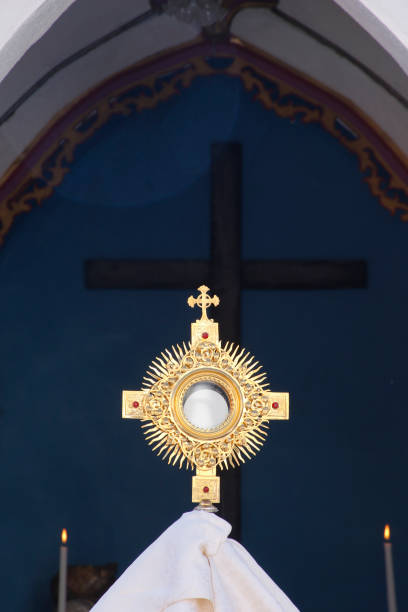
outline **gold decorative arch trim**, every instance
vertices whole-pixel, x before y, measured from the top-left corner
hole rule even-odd
[[[382,206],[393,215],[398,214],[401,221],[408,222],[408,160],[380,128],[349,101],[306,76],[236,39],[215,45],[201,39],[192,44],[187,45],[139,64],[108,79],[76,101],[56,116],[12,166],[0,182],[0,246],[19,214],[28,212],[48,198],[70,169],[77,146],[88,139],[112,117],[151,109],[188,88],[197,77],[224,74],[240,79],[246,90],[252,93],[255,100],[281,117],[306,123],[318,123],[358,157],[363,178]]]

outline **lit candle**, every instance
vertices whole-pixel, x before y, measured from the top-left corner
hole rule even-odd
[[[68,548],[66,545],[68,536],[65,528],[63,528],[61,536],[60,556],[59,571],[59,577],[58,600],[58,612],[66,612],[66,605],[67,583],[67,564]]]
[[[388,612],[397,612],[396,594],[395,587],[394,572],[393,568],[392,545],[390,539],[390,528],[387,523],[384,530],[384,551],[385,561],[386,581]]]

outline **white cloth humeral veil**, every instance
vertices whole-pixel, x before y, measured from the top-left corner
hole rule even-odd
[[[193,511],[184,514],[135,560],[91,610],[94,612],[294,612],[298,610],[241,545],[228,537],[231,527],[226,521],[205,511]]]

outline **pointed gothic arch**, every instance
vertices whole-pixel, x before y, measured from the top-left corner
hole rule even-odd
[[[408,160],[374,122],[348,100],[294,69],[236,39],[232,39],[228,42],[215,45],[206,41],[189,44],[140,63],[109,78],[74,102],[57,115],[12,166],[0,185],[0,244],[2,244],[18,215],[29,212],[52,194],[55,187],[61,183],[73,162],[76,147],[88,139],[114,115],[125,115],[153,108],[158,104],[182,92],[199,76],[209,77],[218,73],[240,79],[246,90],[252,93],[255,100],[285,119],[297,119],[305,123],[318,123],[344,146],[358,157],[363,179],[382,206],[392,214],[398,214],[401,221],[408,221]]]

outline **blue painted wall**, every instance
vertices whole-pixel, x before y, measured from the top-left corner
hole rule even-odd
[[[281,119],[252,101],[239,82],[222,76],[196,80],[188,90],[151,111],[112,120],[78,151],[72,169],[51,198],[29,215],[20,217],[0,254],[1,386],[1,543],[2,609],[18,612],[50,610],[49,579],[57,569],[59,531],[66,525],[70,534],[70,563],[119,562],[121,571],[182,512],[190,509],[190,473],[170,469],[146,447],[137,422],[121,421],[120,389],[139,387],[148,362],[165,347],[188,337],[192,312],[185,303],[189,291],[86,291],[83,282],[83,260],[95,257],[207,257],[209,253],[209,148],[212,140],[240,140],[244,148],[244,258],[366,258],[370,273],[368,290],[296,292],[244,292],[242,343],[263,361],[274,389],[292,393],[291,422],[271,424],[269,440],[258,457],[243,468],[243,543],[303,612],[384,611],[385,593],[381,534],[385,521],[392,523],[398,595],[402,610],[408,599],[408,587],[403,582],[408,565],[407,492],[405,481],[407,458],[406,364],[408,287],[406,242],[408,227],[386,213],[371,195],[358,170],[358,161],[319,127]]]

